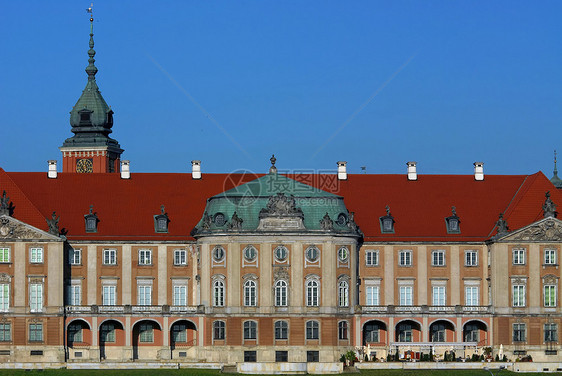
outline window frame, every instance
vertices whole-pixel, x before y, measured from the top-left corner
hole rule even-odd
[[[43,342],[43,324],[42,322],[40,323],[29,323],[28,328],[29,342]]]
[[[183,249],[175,249],[174,252],[174,266],[186,266],[187,264],[187,250]],[[179,257],[179,262],[178,260]]]
[[[0,312],[8,312],[10,308],[10,283],[0,283]]]
[[[431,266],[438,267],[442,267],[446,266],[445,251],[440,249],[438,250],[432,250],[431,259]]]
[[[137,286],[137,305],[142,306],[151,306],[152,304],[152,284],[142,283],[138,283]]]
[[[477,286],[465,286],[465,306],[478,306],[479,304],[479,287]],[[476,304],[472,304],[475,299],[475,295],[476,297]],[[474,294],[474,289],[476,292],[476,294]],[[469,292],[470,289],[470,294]]]
[[[412,254],[412,250],[400,250],[399,253],[399,266],[404,267],[412,267],[413,265]]]
[[[187,306],[188,299],[187,286],[186,284],[174,284],[172,287],[172,305],[175,306]]]
[[[256,321],[252,320],[245,320],[243,324],[243,339],[246,340],[257,340],[257,336],[258,326]]]
[[[105,343],[115,343],[116,341],[116,327],[114,323],[108,322],[110,323],[103,323],[100,327],[100,338],[101,338],[100,342]]]
[[[515,265],[526,265],[526,248],[513,248],[512,251],[512,264]]]
[[[68,342],[71,343],[82,343],[83,341],[83,327],[79,324],[73,323],[69,325],[67,330],[68,334]]]
[[[257,283],[256,281],[252,279],[248,279],[248,280],[244,282],[243,288],[243,292],[244,306],[247,307],[255,307],[257,306],[258,296],[257,297],[258,292]]]
[[[284,320],[276,320],[274,324],[274,332],[275,340],[288,340],[289,330],[288,331],[289,327],[288,321]]]
[[[0,263],[11,263],[11,248],[9,247],[0,247]]]
[[[216,279],[213,283],[213,306],[216,307],[224,307],[225,303],[225,285],[224,281],[220,279]]]
[[[526,305],[526,285],[524,284],[513,284],[512,287],[512,307],[525,307]]]
[[[276,307],[286,307],[288,304],[288,283],[284,280],[279,280],[275,282],[275,284],[274,303]]]
[[[557,263],[557,250],[553,248],[545,248],[544,251],[544,265],[556,265]]]
[[[310,320],[306,322],[306,331],[305,329],[306,335],[306,340],[319,340],[319,335],[320,329],[319,322],[316,320]]]
[[[43,312],[43,283],[35,282],[29,283],[29,306],[31,312]]]
[[[348,322],[344,320],[345,321],[339,321],[338,324],[338,340],[349,340],[349,327]]]
[[[306,306],[309,307],[318,307],[319,305],[320,286],[320,282],[316,279],[309,279],[306,283]]]
[[[139,326],[138,337],[139,343],[154,343],[154,325],[151,321],[150,323],[140,323]]]
[[[558,342],[558,337],[557,324],[555,323],[545,323],[543,326],[544,338],[544,342],[547,343],[554,342]]]
[[[0,342],[10,342],[12,341],[12,337],[11,322],[2,322],[4,323],[0,323]]]
[[[379,250],[366,250],[365,255],[365,266],[368,267],[372,267],[379,266]]]
[[[376,306],[380,305],[380,286],[376,285],[368,285],[367,284],[365,293],[366,305],[369,306]],[[369,291],[372,290],[371,292]]]
[[[465,266],[468,267],[477,267],[478,265],[478,251],[476,250],[466,250],[465,253]]]
[[[30,247],[29,251],[30,259],[30,263],[35,264],[40,264],[44,263],[44,248],[42,247]]]
[[[102,305],[105,306],[113,306],[117,305],[117,286],[113,284],[104,284],[106,285],[102,285]]]
[[[82,249],[76,249],[70,248],[69,250],[68,257],[68,261],[69,265],[81,265],[82,257],[81,252],[82,254]]]
[[[112,266],[117,265],[117,249],[105,249],[104,248],[103,253],[102,265],[107,265]]]
[[[68,305],[73,306],[80,306],[81,304],[81,284],[71,283],[67,285],[67,296],[68,302],[67,300]]]
[[[138,252],[138,265],[145,266],[149,266],[153,265],[152,260],[152,250],[150,249],[139,249]]]
[[[512,342],[526,342],[526,323],[514,323],[512,329],[513,329],[512,334]]]
[[[543,306],[548,308],[552,308],[557,306],[557,286],[554,284],[544,284],[543,287]],[[547,289],[550,290],[554,290],[549,293],[548,295],[547,293]],[[547,300],[547,298],[551,298]]]
[[[432,306],[446,306],[447,301],[446,290],[446,286],[442,285],[437,285],[439,286],[432,286]]]
[[[413,286],[409,285],[404,285],[406,286],[399,286],[399,300],[400,306],[413,306]]]
[[[225,340],[226,338],[226,326],[225,321],[221,320],[215,320],[213,323],[213,340]]]
[[[338,303],[339,307],[349,307],[349,283],[345,280],[340,280],[338,284]]]

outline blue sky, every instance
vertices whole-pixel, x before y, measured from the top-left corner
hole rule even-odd
[[[474,161],[484,161],[486,174],[526,174],[541,170],[551,177],[553,149],[562,149],[562,22],[562,2],[471,1],[102,1],[94,2],[97,81],[106,100],[115,110],[113,136],[120,142],[133,172],[189,172],[191,159],[201,159],[203,172],[230,172],[241,168],[265,173],[274,152],[280,169],[334,170],[338,160],[347,160],[349,172],[359,173],[364,165],[369,173],[406,173],[406,161],[417,160],[419,173],[472,174]],[[0,16],[0,33],[4,36],[0,53],[0,104],[3,126],[0,141],[0,166],[8,171],[46,171],[48,158],[62,160],[58,147],[70,136],[69,113],[85,86],[89,27],[86,1],[50,1],[2,2]]]

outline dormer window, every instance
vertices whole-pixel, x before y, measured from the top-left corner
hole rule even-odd
[[[157,215],[154,215],[154,220],[155,232],[158,233],[168,233],[168,227],[169,219],[167,213],[166,214],[164,205],[161,205],[161,214]]]
[[[88,214],[84,216],[85,220],[85,231],[88,233],[96,233],[97,231],[97,225],[99,221],[97,214],[93,212],[93,205],[90,205],[90,209],[89,214]]]
[[[381,233],[394,233],[394,224],[395,222],[390,212],[390,209],[388,205],[386,207],[386,215],[379,218],[381,229]]]
[[[447,229],[447,233],[450,234],[460,234],[460,220],[456,213],[456,209],[453,205],[452,210],[452,215],[448,217],[445,218]]]
[[[79,113],[80,123],[78,124],[83,125],[91,125],[91,114],[94,112],[84,108],[77,113]]]

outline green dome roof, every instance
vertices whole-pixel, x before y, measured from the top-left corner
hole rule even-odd
[[[354,235],[358,233],[358,229],[354,222],[345,205],[342,197],[319,189],[275,173],[272,173],[209,198],[203,216],[191,234],[197,237],[232,232],[297,232],[301,233],[312,232],[316,233],[320,232],[350,234]],[[267,220],[280,224],[281,228],[268,228]],[[283,226],[284,221],[288,223],[288,227]]]

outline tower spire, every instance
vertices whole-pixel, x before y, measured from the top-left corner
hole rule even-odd
[[[88,80],[95,80],[95,75],[98,70],[94,64],[95,60],[94,57],[96,53],[94,49],[94,42],[93,35],[94,37],[93,28],[93,20],[94,22],[93,13],[93,2],[87,10],[90,15],[90,32],[89,47],[88,54],[89,58],[88,60],[89,64],[86,68],[86,72],[88,75]]]
[[[557,188],[562,188],[562,180],[558,177],[557,172],[558,174],[557,165],[557,153],[555,149],[554,151],[554,165],[553,176],[550,180],[556,187]]]

